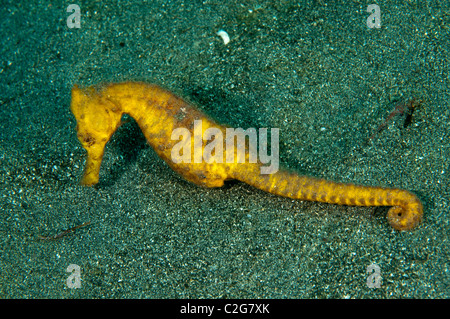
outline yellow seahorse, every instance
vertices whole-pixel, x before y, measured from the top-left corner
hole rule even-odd
[[[120,125],[122,115],[126,113],[136,120],[149,143],[160,157],[167,162],[170,167],[189,181],[205,187],[221,187],[225,180],[234,179],[238,180],[270,193],[295,199],[321,202],[344,205],[365,206],[392,206],[387,213],[388,220],[392,227],[398,230],[411,230],[422,221],[423,207],[419,199],[412,193],[401,189],[364,186],[340,183],[297,174],[283,169],[271,174],[261,174],[262,162],[250,163],[248,159],[248,152],[244,152],[247,160],[239,162],[237,149],[233,150],[236,156],[233,162],[219,162],[204,161],[189,163],[173,160],[173,147],[181,141],[172,139],[174,130],[180,128],[190,133],[185,146],[191,148],[191,158],[196,158],[208,143],[203,138],[200,149],[191,146],[199,142],[194,140],[194,121],[201,121],[201,137],[208,128],[214,128],[226,135],[226,127],[219,124],[189,103],[167,90],[156,85],[138,82],[126,82],[82,89],[75,85],[72,90],[71,110],[77,121],[77,137],[87,152],[87,161],[81,184],[89,186],[98,183],[100,168],[105,146],[112,135]]]

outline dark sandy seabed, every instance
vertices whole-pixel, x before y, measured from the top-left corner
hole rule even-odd
[[[448,1],[382,1],[380,30],[367,28],[366,1],[153,1],[76,1],[81,10],[81,27],[70,29],[66,23],[68,2],[4,1],[0,11],[0,185],[0,298],[450,298],[449,241],[449,94],[450,6]],[[386,208],[350,207],[290,200],[265,193],[234,181],[219,189],[202,189],[181,179],[154,154],[134,121],[126,121],[107,146],[98,186],[87,188],[79,185],[86,154],[76,138],[76,122],[69,109],[71,86],[123,81],[157,82],[198,105],[204,112],[233,127],[280,128],[280,160],[282,165],[306,174],[338,181],[407,189],[417,194],[424,204],[424,223],[409,233],[394,231],[385,220]],[[368,144],[368,140],[398,104],[413,98],[424,101],[414,112],[411,124],[404,129],[405,116],[395,116]],[[81,288],[68,288],[66,268],[72,264],[80,266]],[[368,288],[366,269],[372,264],[379,265],[380,288]],[[56,240],[41,241],[38,236],[52,236],[90,220],[91,224]],[[232,40],[226,45],[216,33],[223,28]]]

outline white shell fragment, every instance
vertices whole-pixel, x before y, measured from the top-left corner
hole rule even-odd
[[[227,45],[230,41],[230,40],[229,36],[227,32],[223,30],[219,30],[217,33],[217,35],[219,35],[222,39],[225,45]]]

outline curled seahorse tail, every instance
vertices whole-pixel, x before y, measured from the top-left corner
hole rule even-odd
[[[407,191],[399,189],[355,185],[335,182],[323,179],[299,175],[294,172],[282,170],[270,175],[266,175],[260,174],[258,166],[253,166],[234,170],[229,174],[234,178],[247,183],[257,188],[277,195],[301,200],[316,201],[334,204],[354,206],[393,206],[388,212],[387,218],[392,227],[398,230],[409,230],[415,227],[420,223],[423,213],[423,208],[419,199],[413,194]]]
[[[390,208],[387,214],[388,221],[392,227],[398,230],[410,230],[414,228],[422,221],[423,215],[423,206],[419,199],[413,194],[407,191],[399,190],[399,191],[403,192],[402,197],[406,197],[407,199],[403,201],[401,206],[394,206]]]

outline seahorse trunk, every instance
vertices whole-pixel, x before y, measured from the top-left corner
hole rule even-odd
[[[323,179],[306,176],[302,176],[285,170],[281,170],[273,174],[265,175],[259,173],[259,165],[247,165],[245,169],[236,169],[229,173],[233,178],[244,182],[264,191],[281,196],[300,200],[315,201],[334,204],[354,206],[393,206],[388,212],[387,216],[388,220],[392,227],[398,230],[409,230],[417,226],[420,222],[422,218],[423,207],[420,201],[415,195],[408,191],[399,189],[355,185],[330,181]]]

